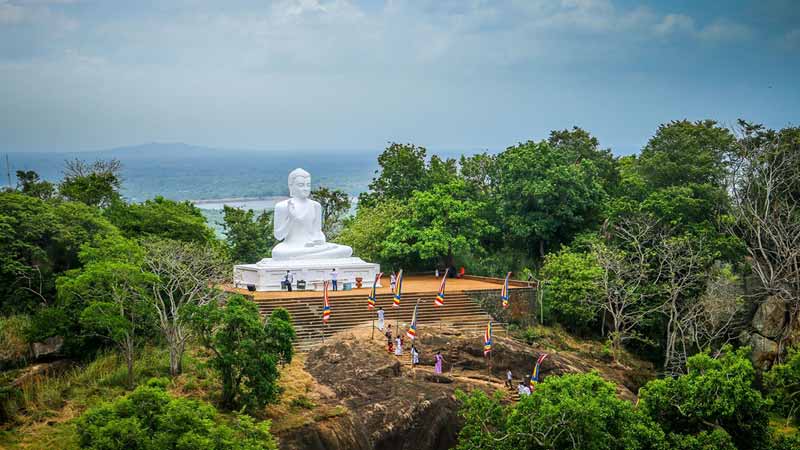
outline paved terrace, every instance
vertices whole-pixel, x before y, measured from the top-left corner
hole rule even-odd
[[[502,287],[503,280],[484,277],[467,276],[463,278],[449,278],[446,285],[446,294],[458,292],[498,289]],[[229,292],[236,292],[247,296],[256,301],[276,299],[307,298],[317,296],[322,298],[322,291],[300,290],[295,290],[291,292],[282,291],[260,292],[250,292],[246,289],[236,288],[231,284],[227,284],[223,288]],[[416,293],[437,293],[440,286],[441,278],[436,278],[433,274],[428,275],[408,275],[404,277],[402,292],[404,298],[410,297]],[[336,291],[329,290],[329,298],[341,297],[362,296],[366,299],[372,288],[353,289],[349,291],[342,291],[343,283],[340,279],[339,286],[340,290]],[[384,275],[381,282],[383,286],[377,289],[377,295],[387,295],[391,293],[388,275]],[[513,289],[528,287],[527,283],[516,281],[510,281],[509,288]]]

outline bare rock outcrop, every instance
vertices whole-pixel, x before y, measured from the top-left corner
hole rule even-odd
[[[470,391],[476,389],[491,391],[502,389],[506,369],[510,367],[517,382],[530,372],[537,356],[544,350],[501,337],[496,337],[490,370],[483,355],[480,333],[461,331],[445,327],[425,329],[416,344],[421,353],[420,366],[412,370],[408,353],[399,358],[386,352],[383,339],[371,339],[367,331],[344,332],[334,337],[308,355],[304,368],[314,379],[327,401],[341,404],[348,413],[279,433],[281,447],[288,450],[311,449],[442,450],[454,447],[461,426],[455,390]],[[543,364],[542,373],[544,377],[558,374],[596,370],[604,377],[617,383],[620,397],[633,400],[638,387],[626,367],[615,368],[600,360],[590,360],[572,353],[553,352]],[[434,355],[439,350],[445,357],[444,373],[440,375],[433,373]]]

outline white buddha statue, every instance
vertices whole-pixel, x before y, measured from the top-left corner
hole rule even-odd
[[[288,180],[290,199],[276,203],[274,213],[274,234],[275,238],[282,241],[272,249],[272,260],[337,258],[346,258],[352,256],[352,247],[327,242],[325,237],[321,230],[322,210],[320,203],[309,198],[311,187],[311,178],[309,173],[299,167],[289,174]]]

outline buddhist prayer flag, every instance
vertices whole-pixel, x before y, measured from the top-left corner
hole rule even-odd
[[[448,273],[449,269],[448,267],[445,271],[441,282],[439,291],[435,299],[434,306],[439,307],[444,306],[445,287]]]
[[[376,275],[372,288],[371,294],[368,297],[368,309],[374,309],[376,302],[376,289],[383,274],[382,272]]]
[[[406,335],[412,340],[416,339],[417,316],[419,303],[419,299],[416,305],[415,306],[413,315],[411,323],[409,328],[407,331]]]
[[[539,356],[537,360],[531,376],[530,385],[532,389],[534,387],[535,383],[539,382],[540,370],[540,366],[543,361],[548,357],[548,354],[544,353]]]
[[[402,290],[403,274],[402,268],[399,272],[396,283],[396,289],[393,301],[393,307],[400,307],[400,303]]]
[[[329,281],[325,281],[323,286],[324,292],[323,297],[324,299],[323,314],[322,318],[323,324],[327,324],[331,314],[329,301],[328,294],[328,287]]]
[[[490,320],[487,324],[484,336],[484,356],[488,355],[492,349],[492,325]]]
[[[512,273],[513,272],[508,272],[503,285],[501,292],[502,307],[506,310],[509,306],[509,279]]]

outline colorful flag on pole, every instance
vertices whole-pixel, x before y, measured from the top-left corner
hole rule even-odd
[[[548,354],[542,353],[538,358],[532,373],[530,384],[532,390],[535,384],[535,383],[539,382],[540,370],[540,366],[543,361],[548,357]]]
[[[449,270],[449,268],[447,268],[444,273],[444,275],[441,282],[439,291],[435,299],[434,306],[439,307],[444,306],[445,287]]]
[[[376,302],[376,289],[383,274],[382,272],[376,275],[372,288],[371,294],[368,297],[368,309],[374,309]]]
[[[502,307],[506,310],[509,306],[509,279],[512,273],[513,272],[508,272],[506,277],[504,283],[501,293]]]
[[[324,281],[323,290],[324,290],[323,299],[324,297],[323,315],[322,320],[323,324],[327,324],[330,317],[331,311],[328,295],[328,287],[329,281]]]
[[[484,356],[488,355],[492,349],[492,326],[491,321],[488,321],[484,336]]]
[[[393,307],[400,307],[400,303],[402,290],[403,274],[402,268],[399,272],[396,283],[396,289],[393,302]]]
[[[407,331],[406,335],[412,340],[416,339],[417,316],[419,303],[419,299],[416,303],[411,323],[409,328]]]

